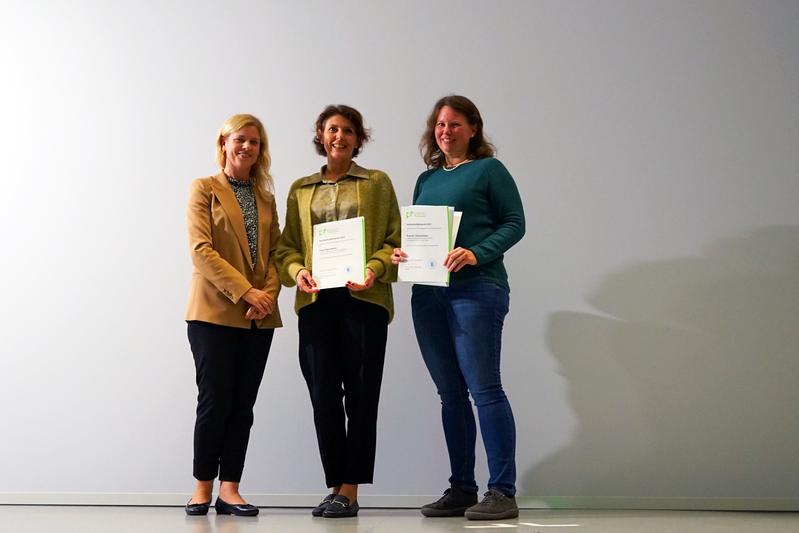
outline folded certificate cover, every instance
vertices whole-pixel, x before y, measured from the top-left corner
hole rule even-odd
[[[313,226],[312,275],[320,289],[344,287],[349,280],[362,285],[365,279],[365,223],[364,216],[337,221],[317,224]]]

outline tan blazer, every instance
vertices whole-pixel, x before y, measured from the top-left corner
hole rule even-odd
[[[273,328],[283,326],[276,301],[281,286],[273,255],[280,236],[274,196],[267,191],[256,189],[255,197],[258,214],[258,240],[256,264],[253,268],[242,212],[235,195],[223,172],[215,176],[194,180],[191,185],[187,212],[188,234],[191,258],[194,266],[185,320],[196,320],[234,327],[251,328],[251,321],[244,318],[249,305],[241,296],[252,287],[266,291],[275,298],[275,310],[263,319],[256,321],[258,328]]]

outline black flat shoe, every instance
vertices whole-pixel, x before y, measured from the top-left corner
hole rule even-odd
[[[185,513],[190,516],[200,516],[207,515],[211,502],[210,500],[204,503],[191,503],[191,499],[187,503],[185,507]]]
[[[347,497],[340,495],[336,495],[332,502],[328,506],[326,510],[324,511],[322,516],[325,518],[335,518],[356,517],[359,510],[359,506],[357,502],[350,503],[349,499]]]
[[[335,493],[331,493],[322,500],[312,511],[312,516],[317,517],[323,517],[324,511],[328,508],[330,503],[332,502],[336,495]]]
[[[259,514],[259,509],[251,504],[229,504],[218,497],[215,504],[216,513],[219,515],[251,516],[255,516]]]

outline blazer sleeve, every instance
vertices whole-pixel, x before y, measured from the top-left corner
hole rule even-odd
[[[200,274],[235,304],[252,286],[246,277],[222,257],[214,247],[211,226],[211,205],[212,193],[209,185],[199,178],[191,183],[187,214],[187,225],[191,259],[193,264]]]

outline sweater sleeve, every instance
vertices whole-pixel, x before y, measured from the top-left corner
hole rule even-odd
[[[281,281],[285,286],[290,287],[296,285],[296,276],[301,269],[305,268],[302,241],[302,235],[295,187],[291,187],[287,200],[286,219],[284,229],[275,253],[276,262]]]
[[[418,178],[414,188],[413,196],[412,201],[412,205],[416,205],[417,200],[421,192],[422,185],[426,177],[429,173],[429,170],[422,173]]]
[[[280,233],[278,215],[274,195],[270,204],[272,220],[270,230],[270,247],[269,256],[266,279],[265,291],[275,298],[278,296],[280,289],[279,275],[277,269],[275,255],[280,239]]]
[[[396,281],[397,269],[391,262],[391,256],[393,249],[400,246],[401,227],[398,203],[393,186],[387,175],[382,175],[383,198],[380,199],[387,208],[385,235],[381,246],[367,259],[366,266],[374,272],[378,280],[384,283],[391,283]]]
[[[497,223],[496,230],[478,244],[470,248],[475,255],[479,264],[490,262],[498,258],[520,240],[525,232],[525,219],[522,202],[518,189],[513,178],[504,165],[494,158],[486,168],[487,178],[487,194],[493,218]]]

